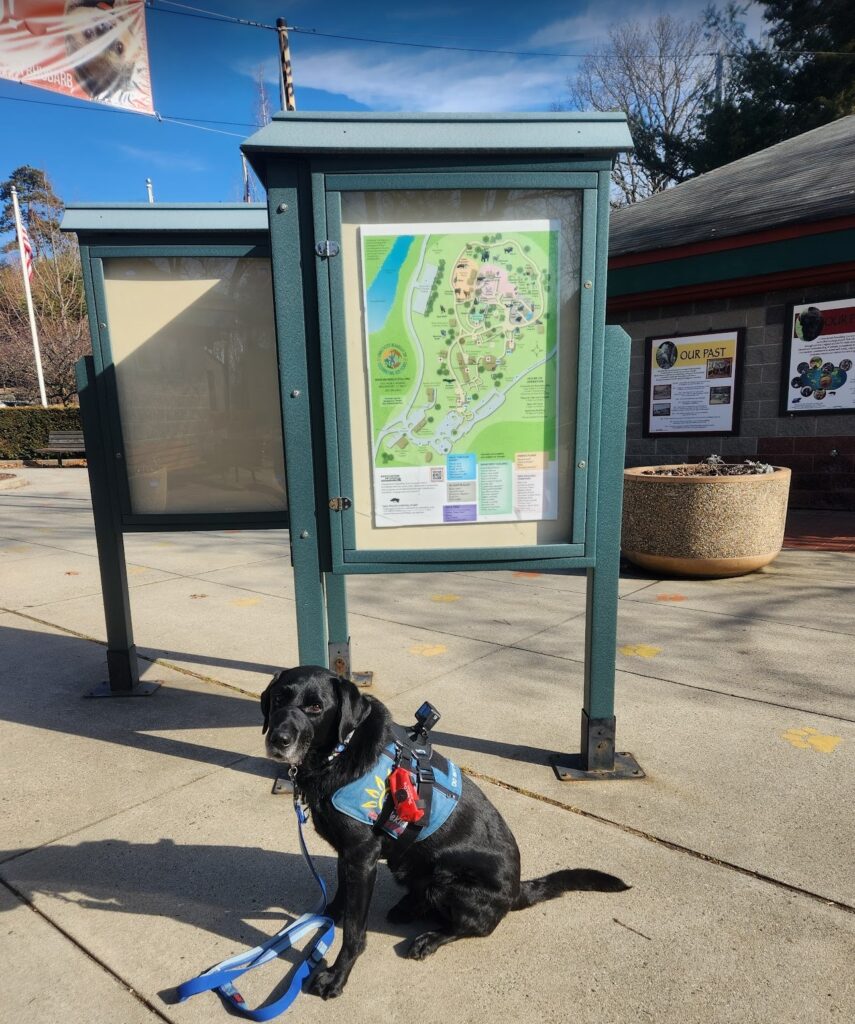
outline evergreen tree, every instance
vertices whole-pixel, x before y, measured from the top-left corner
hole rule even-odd
[[[747,40],[741,20],[747,9],[731,2],[724,10],[708,9],[705,15],[708,31],[728,40],[730,52],[725,63],[725,80],[720,92],[710,88],[706,95],[703,112],[682,145],[680,159],[698,175],[855,112],[855,15],[851,0],[764,0],[764,18],[768,26],[763,43]]]
[[[3,247],[6,252],[17,248],[17,239],[14,235],[15,229],[14,213],[11,192],[13,186],[17,188],[20,207],[35,257],[63,246],[63,237],[60,233],[59,226],[63,204],[54,191],[45,173],[39,169],[24,165],[15,169],[7,180],[0,183],[0,233],[12,232],[13,238]]]

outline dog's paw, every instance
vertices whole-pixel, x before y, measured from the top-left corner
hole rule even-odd
[[[445,937],[438,932],[434,931],[428,931],[416,937],[411,944],[406,953],[406,957],[410,959],[423,960],[435,952],[444,942]]]
[[[305,988],[306,992],[319,996],[325,1000],[337,997],[343,992],[344,984],[337,972],[333,970],[322,969],[315,972],[310,978]]]

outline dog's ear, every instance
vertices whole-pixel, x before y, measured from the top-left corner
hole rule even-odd
[[[346,738],[366,719],[372,709],[370,703],[353,683],[339,676],[336,680],[340,701],[340,713],[338,727],[338,737],[339,743],[344,743]]]
[[[271,698],[271,692],[272,688],[279,678],[279,673],[271,679],[271,680],[260,699],[261,709],[264,719],[262,730],[263,736],[268,731],[269,725]]]

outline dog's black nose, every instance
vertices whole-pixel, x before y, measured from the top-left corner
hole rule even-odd
[[[272,732],[270,738],[271,742],[275,745],[284,748],[290,747],[295,742],[295,735],[290,730],[279,728]]]

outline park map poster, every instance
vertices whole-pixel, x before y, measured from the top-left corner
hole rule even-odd
[[[792,308],[785,371],[787,383],[783,413],[855,412],[855,374],[852,369],[855,358],[855,299],[797,304]]]
[[[377,527],[549,520],[558,517],[557,473],[558,389],[558,222],[550,220],[361,226],[359,230],[369,408],[374,522]]]
[[[736,413],[738,401],[740,330],[723,330],[701,334],[647,339],[646,413],[645,436],[664,434],[728,434],[737,432]]]

